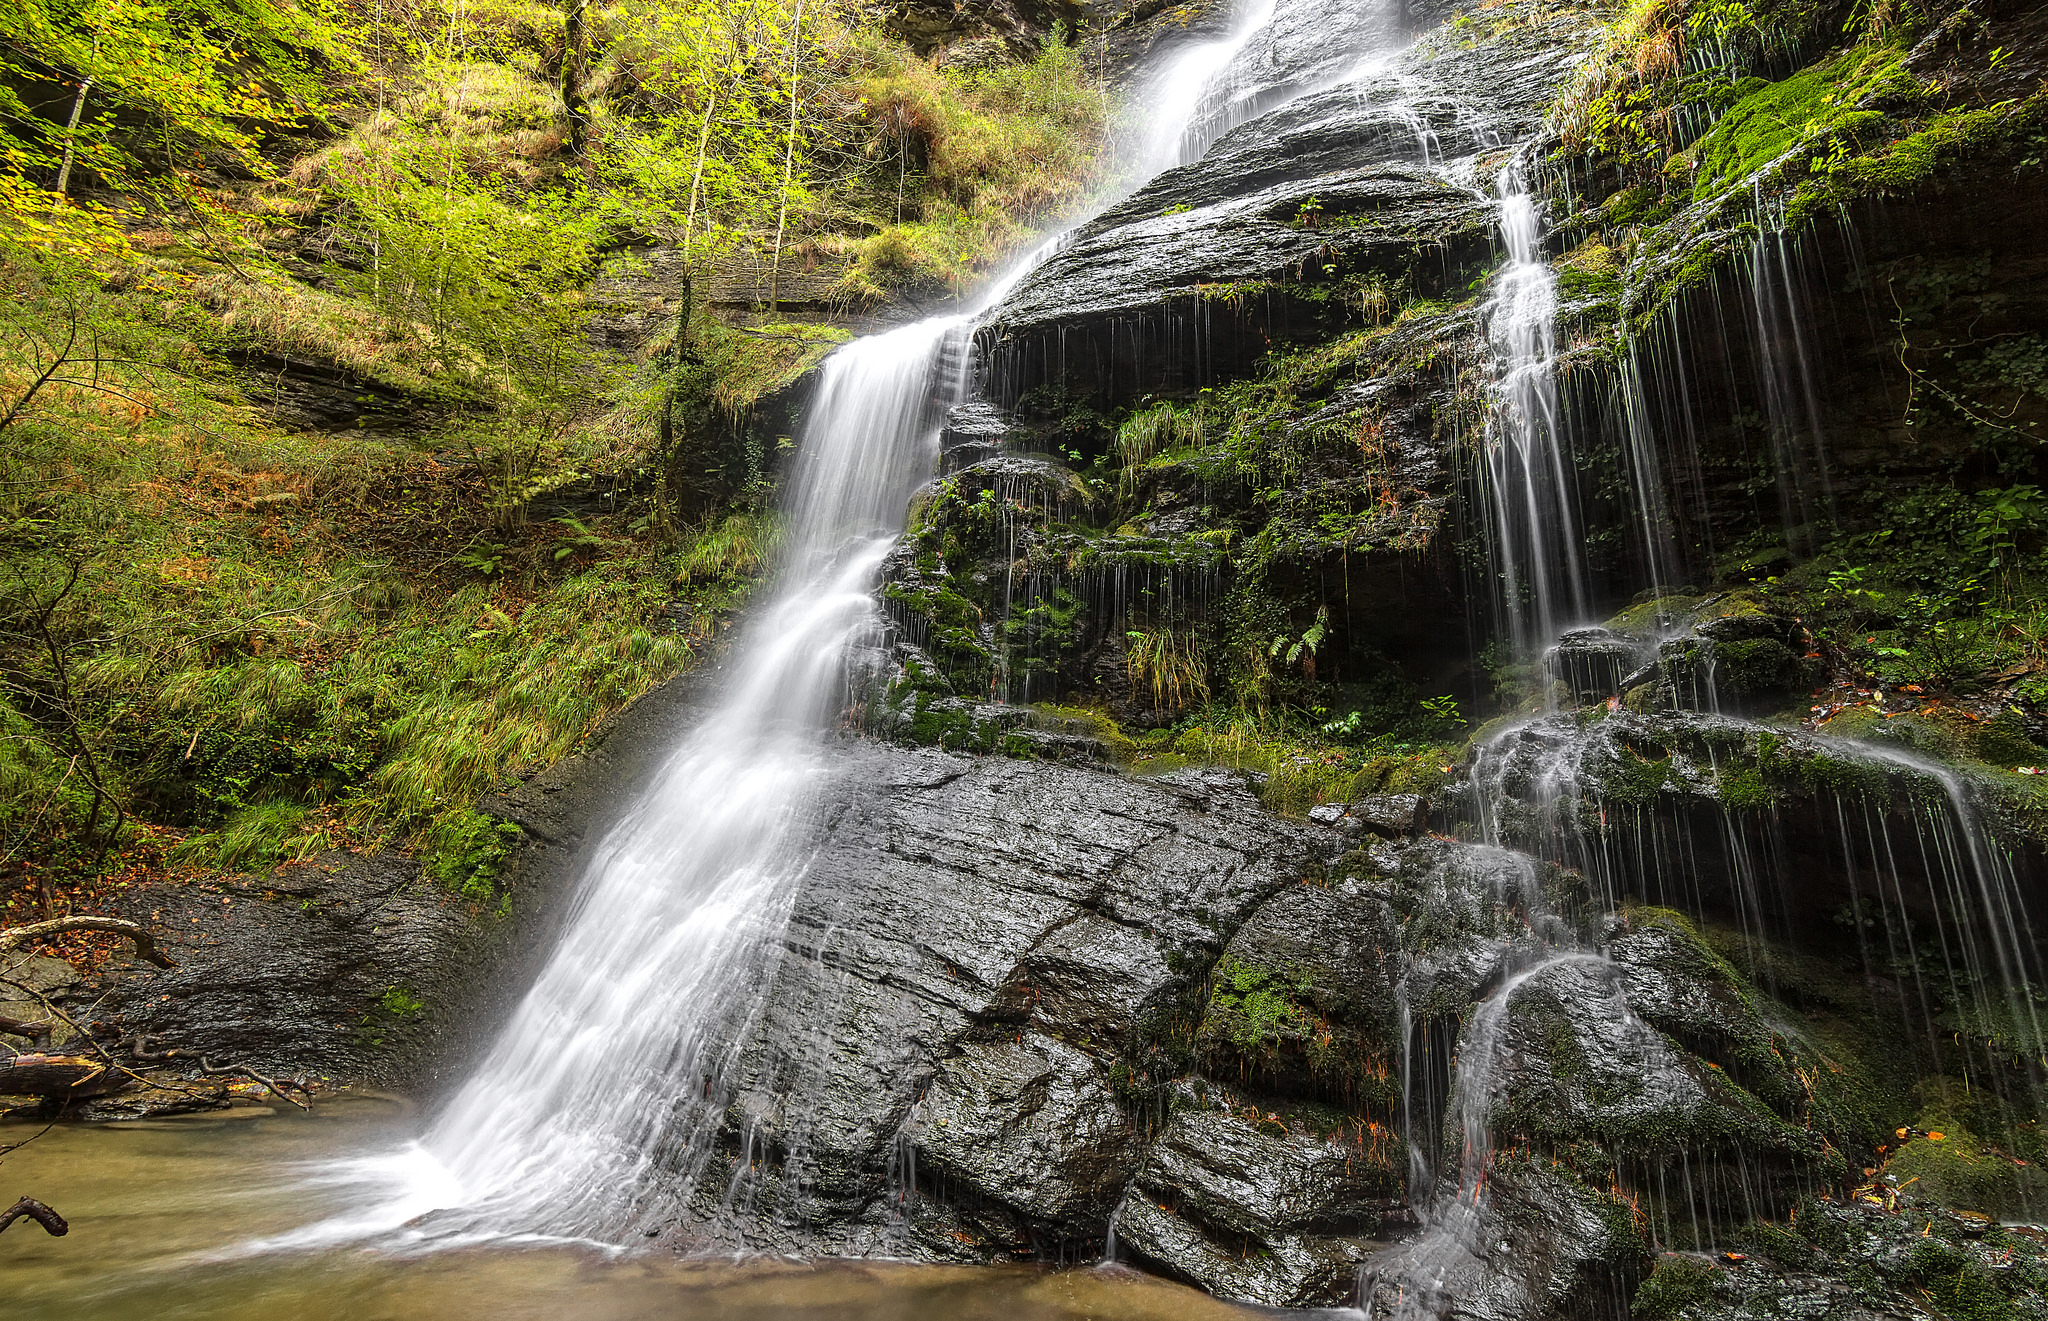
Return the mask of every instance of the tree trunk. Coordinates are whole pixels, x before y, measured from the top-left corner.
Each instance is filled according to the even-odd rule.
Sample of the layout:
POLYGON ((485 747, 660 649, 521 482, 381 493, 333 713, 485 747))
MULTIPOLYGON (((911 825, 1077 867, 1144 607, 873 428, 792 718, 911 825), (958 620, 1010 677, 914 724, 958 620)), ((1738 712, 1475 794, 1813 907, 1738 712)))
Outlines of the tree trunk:
POLYGON ((586 27, 585 18, 587 0, 564 0, 565 21, 563 58, 561 76, 561 94, 567 121, 567 145, 569 153, 579 159, 584 155, 588 138, 588 115, 583 93, 585 70, 586 27))
POLYGON ((794 18, 790 67, 790 112, 787 138, 785 166, 771 269, 771 278, 768 305, 771 314, 779 303, 779 272, 789 194, 793 181, 794 152, 799 102, 798 57, 801 46, 801 29, 805 0, 799 0, 794 18))
POLYGON ((60 168, 55 185, 56 194, 67 197, 69 181, 75 158, 75 140, 88 95, 94 83, 94 78, 87 77, 81 81, 74 98, 66 128, 66 139, 60 168))

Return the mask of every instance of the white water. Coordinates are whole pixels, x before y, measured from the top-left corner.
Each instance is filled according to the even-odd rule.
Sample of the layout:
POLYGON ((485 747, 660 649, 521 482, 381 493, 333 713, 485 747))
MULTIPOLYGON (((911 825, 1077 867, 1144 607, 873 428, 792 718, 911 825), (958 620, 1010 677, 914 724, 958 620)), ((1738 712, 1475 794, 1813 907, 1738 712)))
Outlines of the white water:
POLYGON ((1274 17, 1278 0, 1254 0, 1241 14, 1227 37, 1186 47, 1160 74, 1148 95, 1150 129, 1136 157, 1133 174, 1140 183, 1163 171, 1198 160, 1224 128, 1234 91, 1233 64, 1240 52, 1274 17))
MULTIPOLYGON (((482 1064, 418 1142, 398 1153, 322 1172, 322 1182, 368 1183, 377 1191, 371 1207, 251 1248, 299 1247, 393 1234, 442 1245, 487 1239, 583 1239, 618 1244, 676 1222, 686 1205, 732 1191, 704 1189, 734 1070, 808 861, 805 813, 828 773, 821 736, 844 700, 848 647, 878 623, 873 594, 879 564, 900 533, 910 496, 933 472, 944 408, 963 397, 968 335, 976 319, 1058 245, 1055 237, 993 284, 973 310, 859 340, 829 356, 801 438, 785 511, 790 536, 776 593, 731 652, 735 680, 718 707, 674 751, 592 854, 558 946, 482 1064)), ((1148 176, 1172 161, 1155 160, 1215 98, 1231 58, 1274 12, 1271 0, 1253 5, 1230 39, 1189 49, 1156 84, 1156 133, 1141 167, 1148 176)))
POLYGON ((1510 260, 1497 276, 1485 312, 1486 329, 1496 365, 1495 408, 1486 447, 1490 497, 1494 506, 1494 549, 1512 636, 1523 655, 1532 655, 1565 625, 1588 616, 1574 489, 1556 388, 1556 283, 1542 250, 1542 219, 1519 157, 1504 167, 1495 186, 1500 206, 1500 229, 1510 260))

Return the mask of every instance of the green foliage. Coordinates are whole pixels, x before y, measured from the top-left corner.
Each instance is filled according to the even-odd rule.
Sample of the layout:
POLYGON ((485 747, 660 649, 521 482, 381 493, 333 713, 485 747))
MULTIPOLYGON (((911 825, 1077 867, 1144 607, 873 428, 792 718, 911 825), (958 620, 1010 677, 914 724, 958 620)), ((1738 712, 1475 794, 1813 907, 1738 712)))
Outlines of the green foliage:
POLYGON ((1204 1032, 1212 1030, 1248 1053, 1270 1051, 1286 1040, 1297 1038, 1313 1026, 1314 1016, 1296 1001, 1312 989, 1308 982, 1288 979, 1271 971, 1227 956, 1217 964, 1204 1032))
POLYGON ((1019 245, 1032 230, 1045 226, 1081 200, 1107 160, 1108 99, 1089 76, 1077 48, 1050 41, 1033 61, 966 72, 942 71, 901 55, 883 54, 860 88, 864 119, 879 135, 869 150, 881 155, 883 182, 896 182, 894 221, 856 247, 854 263, 840 286, 841 296, 860 301, 902 292, 920 296, 959 292, 1019 245))
POLYGON ((643 623, 668 599, 668 578, 648 545, 623 541, 600 520, 484 539, 489 501, 455 499, 446 467, 396 441, 284 435, 261 424, 200 346, 150 319, 162 309, 146 292, 114 294, 71 282, 61 269, 21 258, 3 265, 13 312, 74 308, 100 347, 99 382, 116 393, 70 390, 42 396, 6 430, 0 457, 0 587, 0 827, 41 847, 111 812, 88 787, 96 765, 112 800, 158 823, 193 831, 178 854, 192 863, 246 869, 304 857, 349 833, 426 832, 469 805, 510 766, 541 764, 571 751, 602 716, 687 663, 688 647, 643 623), (443 535, 465 586, 444 581, 421 545, 443 535), (463 554, 493 566, 483 583, 455 561, 463 554), (181 363, 180 375, 158 373, 157 362, 181 363))
POLYGON ((272 171, 265 153, 268 136, 298 130, 332 110, 331 82, 361 69, 337 25, 342 16, 320 0, 193 0, 155 5, 128 0, 17 0, 0 11, 0 159, 0 215, 17 235, 47 240, 87 237, 95 244, 120 244, 112 226, 66 230, 66 216, 82 219, 68 196, 85 184, 124 196, 120 209, 140 215, 174 206, 204 218, 221 210, 219 198, 199 182, 200 171, 224 167, 263 177, 272 171), (67 173, 65 197, 40 186, 67 173))
POLYGON ((379 999, 380 1006, 387 1012, 398 1018, 407 1018, 417 1015, 425 1009, 425 1002, 406 989, 394 986, 387 989, 379 999))
POLYGON ((477 901, 494 896, 500 868, 523 834, 515 823, 495 819, 473 811, 462 811, 443 818, 427 833, 426 874, 449 890, 477 901))
POLYGON ((688 543, 677 559, 678 579, 687 584, 732 583, 757 576, 768 569, 781 539, 781 525, 771 513, 736 512, 702 528, 688 543))
POLYGON ((1135 413, 1117 428, 1113 452, 1120 466, 1119 489, 1126 498, 1135 493, 1141 472, 1156 459, 1175 451, 1197 449, 1204 444, 1206 437, 1203 409, 1199 403, 1192 409, 1177 408, 1173 403, 1163 401, 1135 413))
POLYGON ((1701 200, 1746 183, 1761 170, 1798 149, 1810 149, 1831 160, 1837 151, 1845 155, 1880 132, 1886 115, 1860 107, 1880 98, 1894 105, 1918 95, 1918 83, 1902 70, 1903 49, 1879 47, 1854 50, 1836 60, 1809 67, 1780 82, 1760 86, 1735 102, 1693 148, 1693 195, 1701 200))

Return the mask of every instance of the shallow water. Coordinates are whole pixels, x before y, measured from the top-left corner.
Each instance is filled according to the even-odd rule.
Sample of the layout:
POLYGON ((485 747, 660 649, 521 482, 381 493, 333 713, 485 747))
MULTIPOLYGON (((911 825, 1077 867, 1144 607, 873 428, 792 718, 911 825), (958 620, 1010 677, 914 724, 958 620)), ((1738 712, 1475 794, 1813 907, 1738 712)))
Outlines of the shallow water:
MULTIPOLYGON (((0 1236, 0 1317, 12 1321, 516 1321, 637 1321, 641 1318, 729 1321, 795 1317, 855 1321, 1082 1321, 1240 1321, 1248 1314, 1182 1287, 1120 1269, 983 1268, 884 1262, 701 1261, 657 1253, 615 1255, 572 1244, 501 1245, 408 1252, 394 1245, 250 1254, 247 1245, 348 1210, 341 1200, 361 1192, 317 1178, 337 1160, 388 1150, 418 1130, 411 1108, 393 1099, 361 1096, 328 1100, 311 1116, 251 1109, 156 1121, 54 1128, 0 1161, 0 1202, 30 1194, 68 1218, 70 1235, 54 1239, 24 1219, 0 1236)), ((35 1134, 36 1125, 3 1124, 0 1147, 35 1134)))

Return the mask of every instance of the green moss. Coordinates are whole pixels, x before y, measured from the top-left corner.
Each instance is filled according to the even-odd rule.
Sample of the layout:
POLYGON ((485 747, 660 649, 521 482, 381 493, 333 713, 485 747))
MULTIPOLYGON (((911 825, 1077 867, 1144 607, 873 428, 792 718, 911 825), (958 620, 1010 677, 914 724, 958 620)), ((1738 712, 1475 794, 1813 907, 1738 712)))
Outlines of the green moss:
POLYGON ((1917 131, 1881 150, 1846 162, 1842 171, 1857 188, 1903 191, 1925 182, 1956 161, 2034 130, 2048 118, 2048 93, 2038 92, 2025 100, 1942 114, 1917 131))
POLYGON ((1719 1269, 1695 1257, 1668 1253, 1659 1259, 1648 1278, 1640 1285, 1631 1304, 1631 1321, 1685 1321, 1713 1302, 1715 1280, 1722 1273, 1719 1269))
POLYGON ((379 1003, 384 1010, 398 1018, 408 1018, 421 1013, 425 1007, 425 1002, 406 989, 394 986, 387 989, 380 998, 379 1003))
POLYGON ((518 825, 469 810, 442 819, 427 833, 424 871, 436 882, 469 899, 481 901, 497 896, 499 872, 523 833, 518 825))
POLYGON ((2031 1213, 2048 1201, 2048 1180, 2032 1162, 2021 1166, 2009 1152, 1993 1148, 1965 1124, 1955 1104, 1938 1104, 1919 1112, 1910 1126, 1911 1136, 1885 1166, 1912 1198, 1948 1208, 1972 1211, 1995 1217, 2031 1213))
POLYGON ((1759 771, 1751 767, 1729 767, 1721 770, 1716 777, 1716 789, 1723 804, 1733 811, 1755 811, 1768 809, 1779 796, 1759 771))
POLYGON ((1297 1038, 1314 1025, 1314 1016, 1297 1001, 1311 990, 1311 983, 1299 978, 1291 980, 1281 974, 1227 956, 1215 967, 1213 988, 1203 1031, 1219 1035, 1247 1053, 1270 1052, 1287 1039, 1297 1038))
POLYGON ((1760 170, 1800 148, 1828 140, 1852 144, 1878 132, 1885 115, 1860 107, 1880 96, 1896 100, 1919 95, 1919 86, 1903 69, 1904 50, 1892 46, 1856 49, 1834 60, 1808 67, 1777 83, 1763 85, 1737 101, 1691 151, 1697 167, 1693 185, 1693 198, 1703 201, 1749 180, 1760 170))

